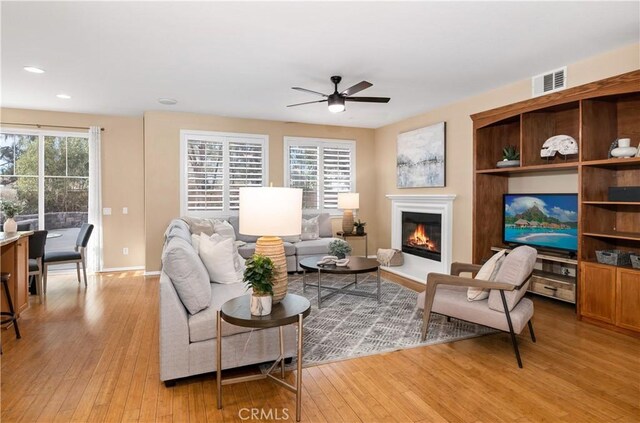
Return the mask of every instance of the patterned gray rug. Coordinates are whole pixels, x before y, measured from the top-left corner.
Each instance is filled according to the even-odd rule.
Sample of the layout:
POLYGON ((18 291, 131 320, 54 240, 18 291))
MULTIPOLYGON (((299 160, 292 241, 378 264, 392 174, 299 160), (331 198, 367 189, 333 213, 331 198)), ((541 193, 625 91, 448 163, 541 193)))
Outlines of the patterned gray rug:
MULTIPOLYGON (((419 342, 422 322, 422 311, 415 308, 417 292, 383 279, 381 283, 381 304, 372 298, 361 297, 339 293, 324 301, 320 310, 317 306, 317 288, 309 287, 303 292, 302 275, 289 275, 289 292, 303 296, 310 300, 312 311, 304 322, 303 366, 307 367, 329 362, 421 346, 451 342, 494 333, 493 329, 454 319, 448 322, 444 316, 434 314, 431 319, 428 337, 424 342, 419 342)), ((358 275, 358 290, 374 293, 376 285, 375 274, 358 275)), ((340 287, 353 281, 353 275, 323 275, 323 284, 340 287)), ((307 275, 307 282, 316 284, 317 279, 316 275, 307 275)), ((323 295, 329 294, 330 290, 324 290, 323 295)))

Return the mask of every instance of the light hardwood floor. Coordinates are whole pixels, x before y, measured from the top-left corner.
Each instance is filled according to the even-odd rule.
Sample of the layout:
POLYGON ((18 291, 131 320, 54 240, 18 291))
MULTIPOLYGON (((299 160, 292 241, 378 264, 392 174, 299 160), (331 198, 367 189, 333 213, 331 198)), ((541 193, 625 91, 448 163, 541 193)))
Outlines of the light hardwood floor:
MULTIPOLYGON (((453 421, 476 422, 530 422, 541 421, 580 422, 597 421, 634 422, 640 420, 640 340, 576 321, 572 308, 565 305, 536 298, 535 327, 538 341, 535 345, 524 334, 520 339, 524 368, 518 369, 507 334, 499 334, 448 344, 418 348, 329 364, 304 369, 303 422, 428 422, 453 421)), ((215 409, 215 374, 186 379, 170 389, 160 383, 158 371, 158 280, 129 272, 90 277, 88 291, 76 284, 74 275, 55 276, 50 279, 46 304, 42 305, 32 296, 32 307, 20 319, 22 339, 16 340, 12 331, 2 330, 1 422, 26 421, 163 421, 186 422, 251 421, 251 407, 272 412, 270 421, 292 420, 295 415, 294 395, 264 380, 224 387, 224 410, 215 409)))

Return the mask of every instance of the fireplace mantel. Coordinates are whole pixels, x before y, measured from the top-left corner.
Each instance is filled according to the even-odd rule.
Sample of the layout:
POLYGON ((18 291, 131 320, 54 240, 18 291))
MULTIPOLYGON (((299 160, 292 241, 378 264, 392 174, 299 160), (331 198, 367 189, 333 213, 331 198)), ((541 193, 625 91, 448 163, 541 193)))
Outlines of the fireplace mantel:
POLYGON ((404 254, 404 265, 395 267, 382 267, 388 271, 421 283, 426 283, 426 278, 429 273, 433 272, 449 274, 452 258, 453 202, 457 196, 453 194, 429 195, 400 195, 390 194, 385 196, 391 200, 391 237, 392 249, 402 249, 402 212, 432 213, 441 215, 442 233, 441 258, 440 262, 409 254, 404 254))

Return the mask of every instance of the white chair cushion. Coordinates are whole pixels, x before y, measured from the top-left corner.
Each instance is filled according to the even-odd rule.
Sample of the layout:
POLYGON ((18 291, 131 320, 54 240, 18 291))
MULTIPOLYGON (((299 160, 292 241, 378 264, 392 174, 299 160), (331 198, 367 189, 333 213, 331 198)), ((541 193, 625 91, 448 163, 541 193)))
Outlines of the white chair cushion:
MULTIPOLYGON (((535 265, 537 257, 537 252, 534 248, 526 246, 521 246, 516 248, 506 256, 499 270, 495 277, 495 281, 519 286, 529 277, 535 265)), ((511 291, 505 291, 505 296, 510 312, 518 302, 524 296, 529 285, 528 281, 524 286, 519 289, 511 291)), ((504 312, 504 308, 499 290, 491 290, 488 301, 488 307, 495 311, 504 312)))

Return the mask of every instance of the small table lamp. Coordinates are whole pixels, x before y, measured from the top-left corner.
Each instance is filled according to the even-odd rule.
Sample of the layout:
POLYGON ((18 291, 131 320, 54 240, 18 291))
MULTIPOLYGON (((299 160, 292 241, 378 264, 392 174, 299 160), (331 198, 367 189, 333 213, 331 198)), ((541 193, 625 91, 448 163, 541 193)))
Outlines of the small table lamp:
POLYGON ((342 229, 345 234, 352 234, 354 225, 353 209, 359 209, 359 193, 338 193, 338 202, 337 207, 344 210, 342 224, 342 229))
POLYGON ((299 235, 301 231, 302 217, 302 189, 275 187, 247 187, 239 189, 239 233, 247 235, 258 236, 255 253, 270 257, 274 263, 273 304, 279 303, 287 292, 287 268, 283 242, 279 236, 299 235))

